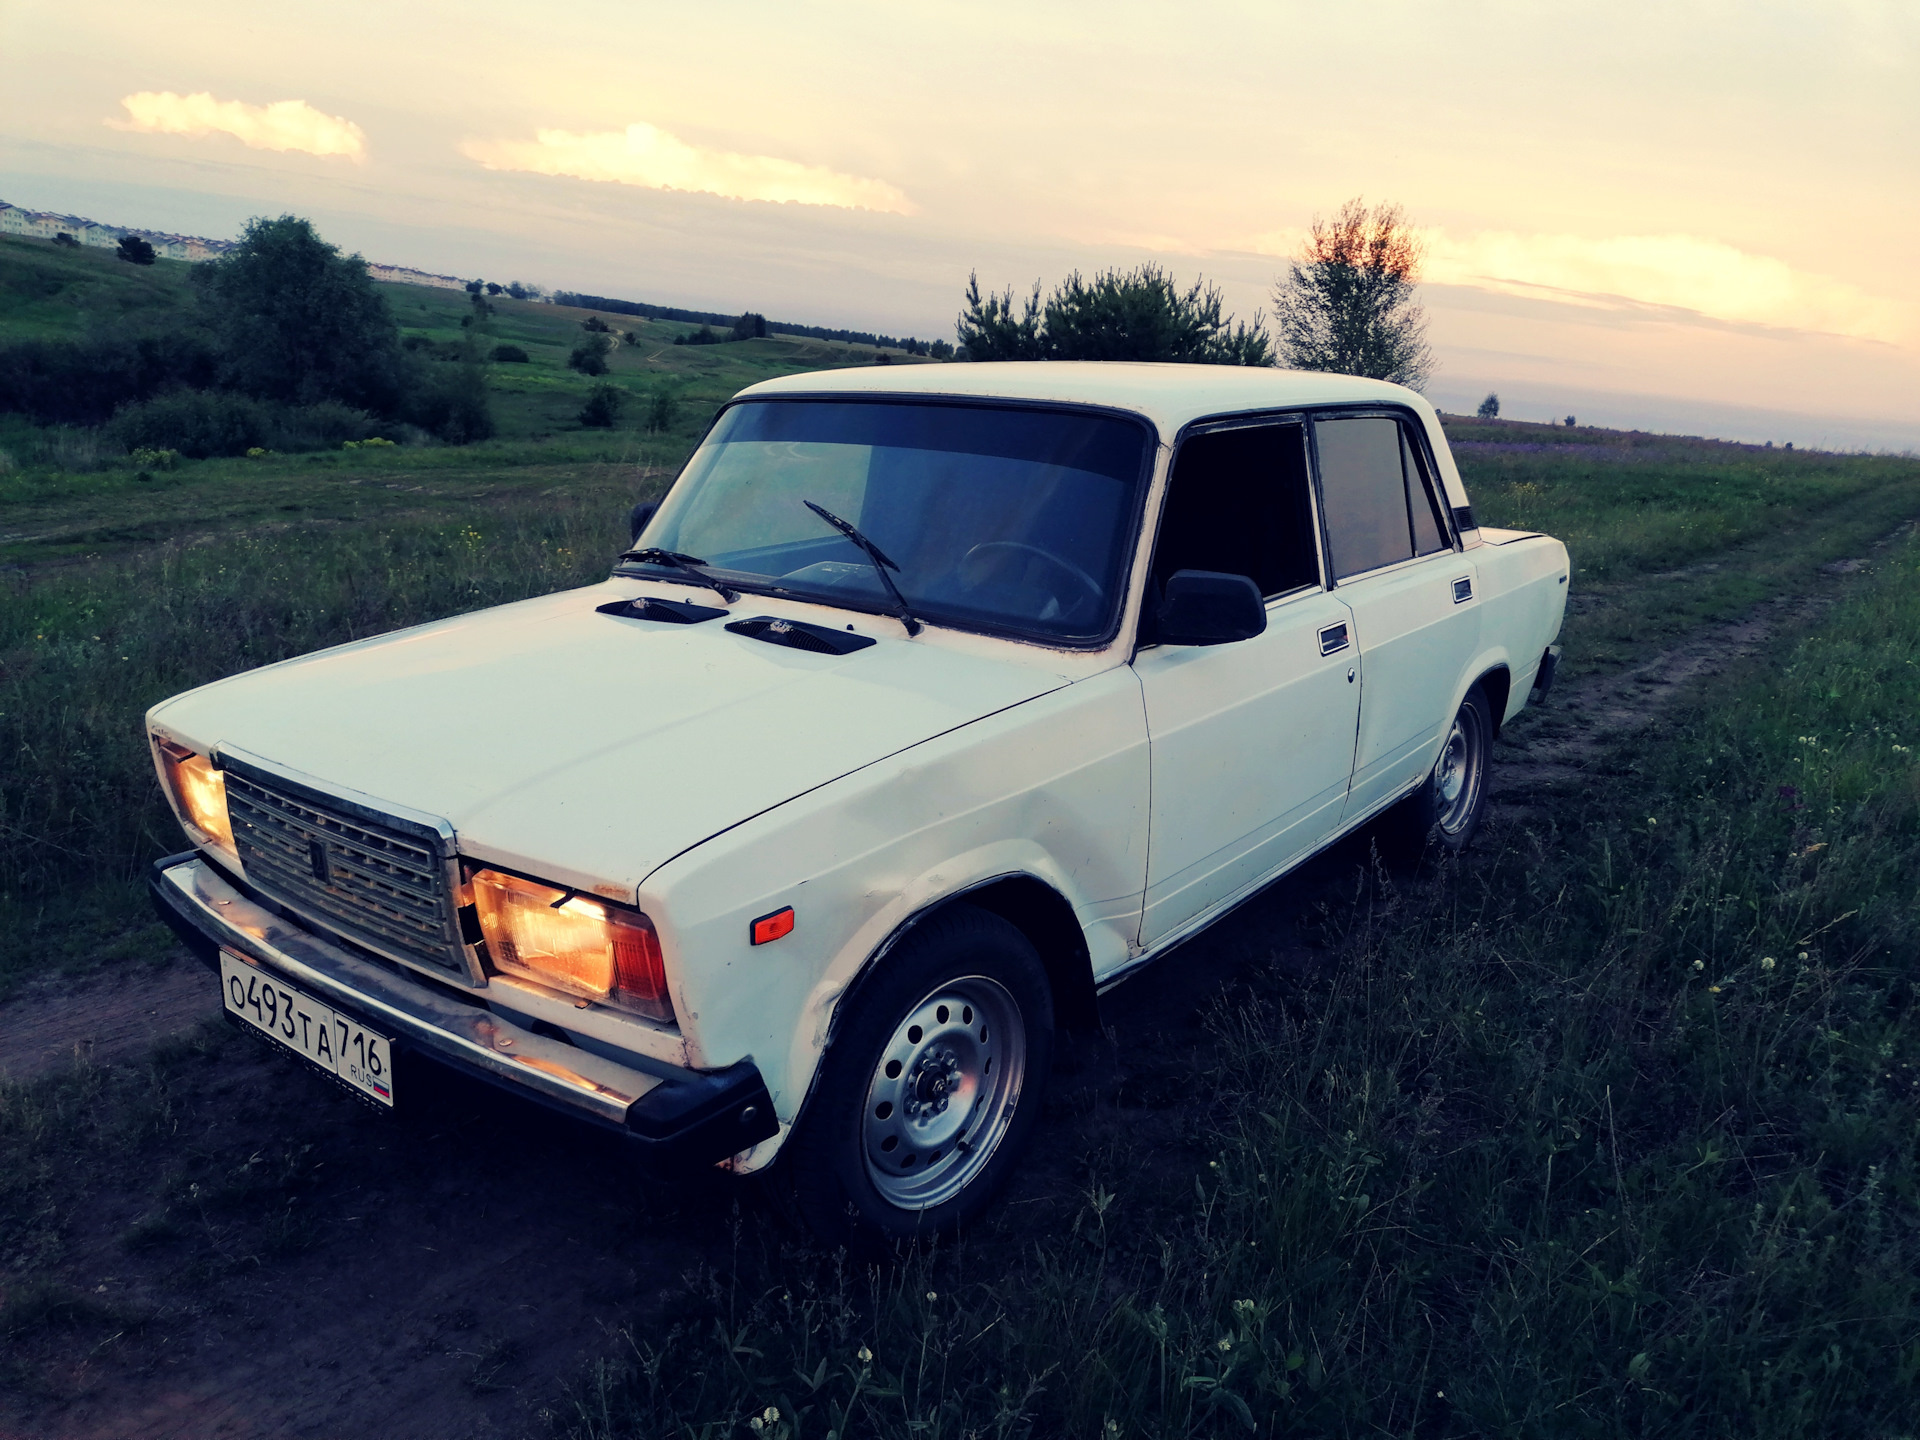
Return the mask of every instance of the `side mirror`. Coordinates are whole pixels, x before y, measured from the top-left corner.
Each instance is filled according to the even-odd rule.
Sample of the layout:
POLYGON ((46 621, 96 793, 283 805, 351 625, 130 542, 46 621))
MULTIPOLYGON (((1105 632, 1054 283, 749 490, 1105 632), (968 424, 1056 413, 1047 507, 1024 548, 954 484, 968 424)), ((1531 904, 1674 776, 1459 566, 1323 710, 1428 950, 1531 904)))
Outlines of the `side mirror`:
POLYGON ((1164 600, 1159 608, 1157 638, 1161 643, 1183 645, 1216 645, 1244 640, 1264 633, 1266 610, 1258 586, 1247 576, 1195 570, 1180 570, 1168 578, 1164 600))
POLYGON ((632 508, 629 518, 630 528, 630 543, 637 544, 639 537, 657 510, 659 501, 645 501, 637 504, 632 508))

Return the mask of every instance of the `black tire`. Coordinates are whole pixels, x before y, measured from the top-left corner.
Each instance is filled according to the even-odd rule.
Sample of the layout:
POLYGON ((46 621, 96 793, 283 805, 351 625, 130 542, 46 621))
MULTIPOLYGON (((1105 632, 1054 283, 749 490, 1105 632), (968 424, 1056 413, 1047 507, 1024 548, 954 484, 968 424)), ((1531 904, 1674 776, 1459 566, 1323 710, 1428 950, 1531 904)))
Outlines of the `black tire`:
POLYGON ((1375 840, 1382 859, 1398 869, 1415 867, 1431 847, 1457 855, 1470 845, 1484 813, 1494 731, 1491 705, 1482 686, 1476 684, 1468 693, 1452 721, 1433 769, 1420 788, 1387 811, 1376 825, 1375 840))
POLYGON ((965 904, 955 904, 926 920, 876 963, 846 1003, 810 1096, 781 1159, 795 1209, 820 1240, 870 1254, 951 1233, 980 1214, 1021 1157, 1039 1114, 1053 1053, 1053 1001, 1044 966, 1029 940, 1007 920, 965 904))

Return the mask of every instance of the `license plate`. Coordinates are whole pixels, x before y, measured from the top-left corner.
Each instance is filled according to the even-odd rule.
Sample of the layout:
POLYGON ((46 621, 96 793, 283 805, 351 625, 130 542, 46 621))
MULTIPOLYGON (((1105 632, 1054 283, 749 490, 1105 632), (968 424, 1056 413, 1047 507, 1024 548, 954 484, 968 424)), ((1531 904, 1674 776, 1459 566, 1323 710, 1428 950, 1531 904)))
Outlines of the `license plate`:
POLYGON ((219 958, 225 1009, 384 1106, 393 1106, 391 1046, 388 1038, 325 1005, 262 969, 223 949, 219 958))

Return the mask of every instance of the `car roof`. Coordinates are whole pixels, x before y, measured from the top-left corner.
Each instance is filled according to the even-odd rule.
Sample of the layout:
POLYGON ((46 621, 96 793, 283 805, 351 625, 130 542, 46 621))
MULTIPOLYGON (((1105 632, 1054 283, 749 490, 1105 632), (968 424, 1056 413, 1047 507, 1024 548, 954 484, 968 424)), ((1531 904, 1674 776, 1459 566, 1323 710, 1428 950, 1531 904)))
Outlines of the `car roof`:
POLYGON ((880 365, 800 373, 763 381, 739 392, 739 398, 774 398, 791 395, 931 396, 1061 402, 1107 406, 1145 415, 1169 441, 1185 424, 1202 417, 1248 411, 1334 404, 1401 404, 1427 417, 1431 408, 1415 391, 1383 381, 1320 372, 1223 365, 1131 362, 1047 361, 880 365))

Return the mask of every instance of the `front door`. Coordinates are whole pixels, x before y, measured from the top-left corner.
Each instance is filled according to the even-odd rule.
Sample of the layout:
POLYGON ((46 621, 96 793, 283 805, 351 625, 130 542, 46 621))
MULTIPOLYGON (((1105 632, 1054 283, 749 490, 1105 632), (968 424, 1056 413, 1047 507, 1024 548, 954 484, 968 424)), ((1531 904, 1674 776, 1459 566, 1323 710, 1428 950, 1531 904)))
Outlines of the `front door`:
POLYGON ((1302 424, 1268 424, 1212 430, 1186 438, 1176 462, 1156 544, 1151 607, 1171 573, 1188 568, 1249 575, 1267 599, 1267 628, 1253 639, 1213 646, 1146 645, 1134 660, 1145 698, 1152 773, 1147 886, 1140 943, 1149 947, 1263 882, 1322 843, 1340 822, 1352 765, 1360 696, 1350 610, 1322 584, 1302 424))

